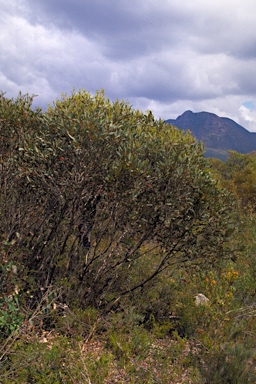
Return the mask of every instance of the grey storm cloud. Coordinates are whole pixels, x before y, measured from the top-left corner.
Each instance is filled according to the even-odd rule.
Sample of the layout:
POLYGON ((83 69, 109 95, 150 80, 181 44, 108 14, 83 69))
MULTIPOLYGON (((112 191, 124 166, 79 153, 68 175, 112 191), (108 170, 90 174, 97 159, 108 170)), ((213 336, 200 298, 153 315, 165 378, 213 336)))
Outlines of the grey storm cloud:
POLYGON ((77 89, 82 88, 92 92, 104 88, 107 96, 112 99, 119 98, 127 100, 135 107, 141 109, 151 109, 157 118, 174 118, 188 109, 196 111, 204 110, 229 117, 251 130, 256 130, 255 111, 248 109, 248 101, 255 106, 256 92, 256 43, 255 34, 256 4, 255 0, 246 0, 242 2, 237 0, 196 0, 192 1, 168 0, 159 1, 155 0, 32 0, 0 0, 0 17, 1 25, 0 46, 1 50, 0 71, 0 88, 11 96, 16 96, 19 90, 38 95, 38 104, 45 105, 51 102, 63 92, 70 93, 73 87, 77 89))

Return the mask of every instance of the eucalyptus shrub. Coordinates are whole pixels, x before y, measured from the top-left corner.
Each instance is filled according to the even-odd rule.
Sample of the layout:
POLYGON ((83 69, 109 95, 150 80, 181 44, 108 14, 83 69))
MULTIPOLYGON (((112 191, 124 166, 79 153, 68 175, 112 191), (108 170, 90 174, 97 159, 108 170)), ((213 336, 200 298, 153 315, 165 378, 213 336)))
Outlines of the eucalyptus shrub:
POLYGON ((232 205, 227 194, 219 189, 210 174, 206 171, 202 145, 188 133, 154 119, 152 114, 133 110, 130 105, 122 101, 110 102, 101 91, 94 96, 82 90, 57 100, 45 113, 31 109, 31 98, 24 96, 12 101, 1 97, 1 131, 6 137, 1 151, 2 185, 0 205, 6 219, 1 221, 1 235, 13 243, 12 253, 30 278, 24 279, 23 285, 33 287, 35 302, 50 285, 64 287, 62 300, 70 304, 107 306, 119 300, 123 296, 150 284, 158 274, 165 270, 182 264, 211 263, 225 255, 225 243, 232 231, 232 205))

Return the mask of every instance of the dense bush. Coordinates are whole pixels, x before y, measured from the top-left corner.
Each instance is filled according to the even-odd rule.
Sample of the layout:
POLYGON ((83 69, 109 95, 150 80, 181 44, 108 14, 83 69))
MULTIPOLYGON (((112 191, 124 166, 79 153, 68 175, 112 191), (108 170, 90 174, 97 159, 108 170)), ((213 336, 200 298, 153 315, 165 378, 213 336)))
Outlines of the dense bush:
POLYGON ((221 184, 235 195, 240 203, 242 209, 247 209, 255 211, 256 201, 256 151, 248 154, 242 154, 235 151, 229 151, 229 155, 228 159, 224 163, 216 159, 211 159, 210 161, 212 170, 216 175, 220 181, 221 184))
POLYGON ((254 156, 233 153, 226 163, 212 161, 211 175, 208 162, 203 158, 201 145, 189 134, 155 120, 150 113, 144 114, 119 101, 112 103, 101 92, 94 96, 82 91, 57 101, 45 113, 32 107, 32 98, 26 95, 13 100, 0 96, 0 257, 0 381, 4 383, 34 382, 101 383, 117 382, 164 383, 192 382, 199 383, 235 382, 251 383, 256 381, 255 360, 255 210, 236 212, 235 237, 229 236, 234 228, 233 207, 228 195, 219 186, 225 186, 243 200, 241 206, 253 206, 253 188, 249 188, 248 167, 253 171, 254 156), (195 297, 200 291, 209 298, 209 306, 195 306, 195 297), (214 171, 218 175, 218 184, 211 178, 214 171))
POLYGON ((202 146, 190 135, 153 118, 151 113, 146 114, 133 110, 128 104, 118 101, 112 103, 100 92, 93 96, 83 91, 60 99, 44 113, 31 109, 32 97, 20 96, 14 101, 1 96, 1 186, 0 207, 3 219, 0 224, 2 240, 9 242, 8 255, 14 260, 23 278, 22 289, 32 292, 31 302, 37 301, 49 286, 58 286, 63 288, 62 300, 75 304, 104 306, 152 281, 162 271, 183 263, 210 262, 222 257, 225 249, 224 245, 232 229, 230 218, 231 207, 228 196, 221 192, 205 168, 202 146))

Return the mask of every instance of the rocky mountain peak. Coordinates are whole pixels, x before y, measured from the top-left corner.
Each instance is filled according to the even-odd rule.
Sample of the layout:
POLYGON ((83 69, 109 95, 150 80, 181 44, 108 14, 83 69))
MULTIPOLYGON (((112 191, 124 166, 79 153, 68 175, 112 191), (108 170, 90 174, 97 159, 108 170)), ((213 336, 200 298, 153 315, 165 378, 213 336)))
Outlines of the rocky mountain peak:
POLYGON ((175 119, 166 120, 166 122, 175 126, 183 130, 190 130, 193 135, 200 141, 204 143, 207 156, 217 157, 223 159, 227 158, 228 154, 227 150, 234 150, 240 153, 249 153, 256 150, 256 133, 251 133, 231 119, 224 117, 220 117, 215 114, 207 112, 199 112, 195 113, 190 110, 186 111, 175 119))

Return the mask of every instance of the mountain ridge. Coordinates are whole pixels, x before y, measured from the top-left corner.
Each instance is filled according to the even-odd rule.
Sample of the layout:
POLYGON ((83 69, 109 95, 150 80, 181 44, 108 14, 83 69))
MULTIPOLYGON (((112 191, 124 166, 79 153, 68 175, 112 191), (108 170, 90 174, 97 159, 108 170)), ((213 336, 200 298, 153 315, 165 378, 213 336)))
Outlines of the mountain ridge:
POLYGON ((208 112, 203 111, 201 112, 192 112, 191 110, 187 110, 175 119, 169 119, 164 122, 173 125, 182 130, 190 130, 193 136, 198 140, 204 143, 205 149, 205 157, 215 157, 224 160, 228 157, 228 150, 234 150, 240 153, 249 153, 256 150, 256 132, 250 132, 240 125, 231 119, 226 117, 219 117, 218 115, 208 112))

